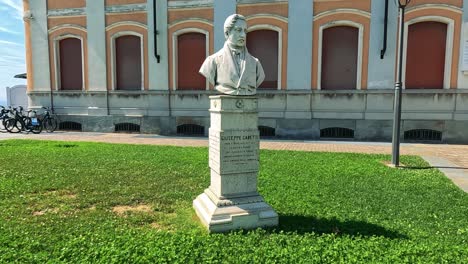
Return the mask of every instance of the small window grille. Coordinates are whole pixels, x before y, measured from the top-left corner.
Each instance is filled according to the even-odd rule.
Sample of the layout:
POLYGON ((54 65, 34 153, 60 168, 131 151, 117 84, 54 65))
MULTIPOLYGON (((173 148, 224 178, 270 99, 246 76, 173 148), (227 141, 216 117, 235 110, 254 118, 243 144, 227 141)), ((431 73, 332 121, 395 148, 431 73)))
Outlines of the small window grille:
POLYGON ((63 122, 60 122, 59 126, 59 130, 66 131, 77 131, 81 132, 82 130, 82 124, 77 122, 67 121, 63 122))
POLYGON ((260 137, 275 137, 275 128, 264 126, 259 126, 258 128, 260 133, 260 137))
POLYGON ((345 139, 353 139, 354 137, 354 130, 346 128, 336 127, 333 127, 329 128, 321 129, 320 133, 320 137, 323 138, 345 139))
POLYGON ((192 124, 182 124, 184 125, 179 125, 177 128, 177 134, 181 135, 190 136, 204 136, 204 132, 205 128, 203 126, 192 124))
POLYGON ((415 130, 411 130, 405 131, 404 135, 404 139, 406 140, 413 141, 441 141, 442 139, 442 132, 436 131, 437 130, 423 129, 413 129, 415 130))
POLYGON ((140 133, 140 125, 135 124, 131 123, 120 123, 115 125, 115 132, 132 133, 140 133))

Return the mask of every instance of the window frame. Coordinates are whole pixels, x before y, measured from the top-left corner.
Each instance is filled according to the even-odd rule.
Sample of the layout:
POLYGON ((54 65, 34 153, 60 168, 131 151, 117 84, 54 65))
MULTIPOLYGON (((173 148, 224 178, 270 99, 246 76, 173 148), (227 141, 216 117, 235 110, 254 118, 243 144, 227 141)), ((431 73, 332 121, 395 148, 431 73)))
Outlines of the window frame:
POLYGON ((422 16, 409 20, 404 23, 404 42, 403 51, 402 74, 402 88, 406 90, 406 69, 407 57, 408 31, 410 25, 418 23, 431 22, 436 22, 443 23, 447 25, 447 31, 446 42, 445 55, 444 76, 443 89, 450 89, 451 78, 452 72, 452 51, 454 43, 454 20, 446 17, 440 16, 422 16))
MULTIPOLYGON (((283 47, 282 42, 283 36, 283 32, 281 28, 273 25, 267 24, 257 24, 250 26, 247 31, 247 33, 260 30, 270 30, 274 31, 278 33, 278 68, 277 73, 278 71, 277 82, 277 86, 276 90, 281 90, 282 76, 282 65, 283 57, 282 59, 283 54, 282 51, 283 47)), ((258 90, 275 90, 273 89, 268 89, 263 88, 258 90)))
POLYGON ((361 82, 362 82, 363 58, 363 50, 364 30, 364 26, 363 24, 348 20, 340 20, 336 21, 332 21, 321 25, 319 29, 318 51, 317 82, 317 90, 322 90, 321 85, 322 63, 323 41, 323 31, 329 28, 340 26, 346 26, 353 27, 358 29, 358 50, 357 67, 356 90, 361 90, 362 88, 361 82))
MULTIPOLYGON (((200 33, 205 35, 205 58, 209 56, 209 52, 210 36, 209 31, 199 28, 191 27, 183 28, 175 31, 172 35, 172 76, 172 83, 174 90, 179 90, 178 87, 178 36, 188 33, 200 33)), ((209 90, 209 82, 207 78, 205 81, 205 90, 209 90)), ((180 90, 183 91, 200 91, 198 90, 180 90)))
POLYGON ((140 91, 144 91, 145 83, 145 67, 144 40, 144 35, 134 31, 120 31, 115 33, 110 37, 111 51, 111 79, 112 83, 111 86, 113 91, 127 91, 131 92, 140 91), (116 59, 117 61, 116 54, 116 39, 125 36, 135 36, 140 38, 140 49, 141 79, 141 85, 140 90, 121 90, 116 88, 117 82, 117 70, 116 59))
POLYGON ((59 91, 65 91, 69 92, 78 91, 83 91, 85 88, 85 65, 84 48, 84 44, 83 37, 79 35, 68 33, 66 34, 60 35, 54 38, 54 43, 53 41, 54 49, 54 57, 55 67, 54 65, 55 71, 55 81, 54 79, 56 90, 59 91), (82 85, 81 89, 71 90, 62 90, 61 80, 61 76, 60 53, 60 41, 68 38, 72 38, 80 40, 81 45, 82 77, 82 85))

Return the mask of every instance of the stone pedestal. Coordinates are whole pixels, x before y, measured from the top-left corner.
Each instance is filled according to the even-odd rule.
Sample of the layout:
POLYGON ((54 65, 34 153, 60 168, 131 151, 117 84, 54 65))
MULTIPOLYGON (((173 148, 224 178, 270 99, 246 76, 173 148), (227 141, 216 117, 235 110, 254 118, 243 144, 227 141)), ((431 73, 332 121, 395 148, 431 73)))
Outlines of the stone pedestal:
POLYGON ((268 205, 257 191, 257 176, 259 168, 259 138, 257 104, 257 98, 252 96, 246 97, 222 95, 210 97, 210 104, 211 126, 209 130, 209 164, 211 172, 211 186, 193 201, 194 209, 204 225, 212 232, 224 232, 236 229, 250 229, 261 227, 276 226, 278 222, 278 214, 268 205))

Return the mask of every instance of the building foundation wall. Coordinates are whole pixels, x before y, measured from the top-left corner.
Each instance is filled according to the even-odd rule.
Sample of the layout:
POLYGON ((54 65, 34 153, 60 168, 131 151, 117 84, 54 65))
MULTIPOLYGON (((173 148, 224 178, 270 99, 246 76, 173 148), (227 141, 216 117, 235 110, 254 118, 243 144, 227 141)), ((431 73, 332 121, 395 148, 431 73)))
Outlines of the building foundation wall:
MULTIPOLYGON (((140 133, 147 133, 167 135, 175 135, 179 125, 195 125, 204 127, 206 137, 209 126, 209 96, 215 92, 207 91, 176 91, 114 92, 86 92, 29 92, 30 108, 39 110, 43 106, 49 107, 53 101, 55 111, 60 117, 61 121, 81 122, 83 131, 106 132, 114 132, 116 123, 132 123, 140 126, 140 133)), ((319 140, 322 128, 341 128, 354 130, 354 137, 350 140, 373 141, 390 141, 392 136, 393 100, 393 90, 370 90, 366 91, 313 91, 297 92, 259 91, 259 126, 269 127, 275 130, 275 137, 282 138, 319 140)), ((402 136, 405 131, 416 129, 427 129, 442 132, 442 143, 468 143, 468 110, 464 103, 468 97, 468 91, 460 90, 441 90, 439 91, 405 91, 403 96, 402 125, 402 136)))

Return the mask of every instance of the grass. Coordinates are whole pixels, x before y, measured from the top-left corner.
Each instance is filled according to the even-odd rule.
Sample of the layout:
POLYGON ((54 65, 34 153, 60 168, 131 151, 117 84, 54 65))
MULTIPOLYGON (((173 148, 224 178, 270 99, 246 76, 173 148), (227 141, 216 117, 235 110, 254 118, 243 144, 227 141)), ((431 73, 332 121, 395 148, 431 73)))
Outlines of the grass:
POLYGON ((392 169, 382 164, 390 156, 376 155, 279 151, 261 151, 261 168, 259 176, 259 191, 280 216, 280 225, 274 229, 232 232, 227 234, 208 234, 200 224, 192 208, 192 200, 209 186, 208 148, 190 148, 42 141, 10 140, 0 142, 0 263, 19 262, 168 263, 312 263, 316 262, 459 263, 468 262, 468 195, 456 187, 437 170, 428 168, 426 163, 416 156, 402 156, 402 164, 419 169, 392 169))

